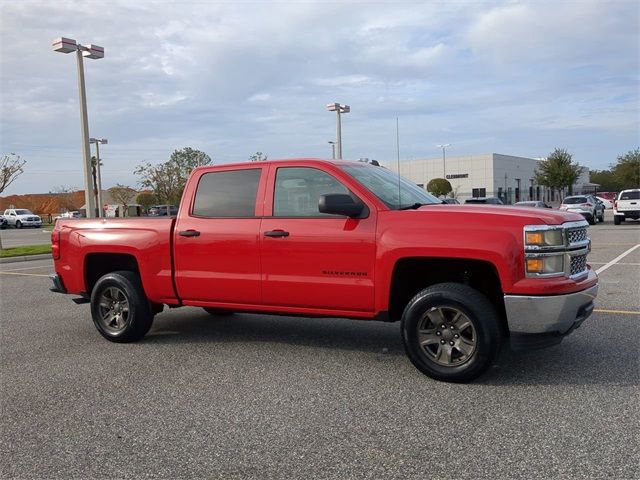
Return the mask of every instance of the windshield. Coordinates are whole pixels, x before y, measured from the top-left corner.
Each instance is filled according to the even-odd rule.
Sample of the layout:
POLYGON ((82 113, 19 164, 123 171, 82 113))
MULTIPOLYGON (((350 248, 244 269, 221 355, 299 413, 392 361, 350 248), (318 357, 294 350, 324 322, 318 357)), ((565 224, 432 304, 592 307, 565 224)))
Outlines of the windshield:
POLYGON ((15 210, 16 214, 19 215, 32 215, 32 213, 30 210, 24 209, 18 209, 20 210, 15 210))
POLYGON ((380 199, 385 205, 391 209, 399 209, 418 204, 440 204, 443 202, 419 187, 385 168, 380 166, 374 166, 362 163, 354 165, 341 165, 339 166, 380 199), (400 198, 398 194, 400 190, 400 198))

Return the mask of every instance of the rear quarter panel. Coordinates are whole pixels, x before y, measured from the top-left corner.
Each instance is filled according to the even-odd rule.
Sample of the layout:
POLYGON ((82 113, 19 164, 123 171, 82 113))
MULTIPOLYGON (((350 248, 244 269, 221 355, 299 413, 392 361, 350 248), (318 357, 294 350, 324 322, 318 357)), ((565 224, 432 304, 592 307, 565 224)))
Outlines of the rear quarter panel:
POLYGON ((55 271, 61 278, 69 293, 77 294, 87 291, 86 278, 86 264, 88 256, 92 254, 125 254, 133 256, 136 260, 145 292, 150 301, 161 303, 177 303, 172 280, 171 235, 175 218, 155 218, 58 220, 55 229, 60 233, 60 258, 55 261, 55 271))

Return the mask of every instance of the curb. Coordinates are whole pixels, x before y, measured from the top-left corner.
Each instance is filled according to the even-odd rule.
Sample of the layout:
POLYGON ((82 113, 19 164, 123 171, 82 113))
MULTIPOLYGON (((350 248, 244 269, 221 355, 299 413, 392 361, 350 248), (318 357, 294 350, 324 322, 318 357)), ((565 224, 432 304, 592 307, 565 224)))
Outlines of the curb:
POLYGON ((41 254, 21 256, 12 257, 0 258, 0 264, 9 263, 13 263, 25 261, 30 261, 48 259, 52 259, 52 255, 49 253, 45 254, 41 254))

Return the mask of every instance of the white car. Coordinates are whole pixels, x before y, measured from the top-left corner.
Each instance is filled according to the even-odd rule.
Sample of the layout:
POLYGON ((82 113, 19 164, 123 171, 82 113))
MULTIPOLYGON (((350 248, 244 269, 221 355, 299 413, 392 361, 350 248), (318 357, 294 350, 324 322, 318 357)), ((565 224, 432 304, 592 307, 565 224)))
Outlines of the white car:
POLYGON ((614 203, 613 211, 614 215, 614 224, 618 225, 626 219, 632 219, 636 220, 640 219, 640 189, 630 189, 621 191, 614 203))
POLYGON ((4 216, 7 221, 8 225, 16 228, 31 227, 38 228, 42 226, 42 221, 40 217, 34 214, 30 210, 24 209, 6 209, 4 212, 4 216))
POLYGON ((604 204, 605 209, 612 209, 613 207, 613 201, 607 199, 602 197, 596 196, 596 200, 597 199, 604 204))

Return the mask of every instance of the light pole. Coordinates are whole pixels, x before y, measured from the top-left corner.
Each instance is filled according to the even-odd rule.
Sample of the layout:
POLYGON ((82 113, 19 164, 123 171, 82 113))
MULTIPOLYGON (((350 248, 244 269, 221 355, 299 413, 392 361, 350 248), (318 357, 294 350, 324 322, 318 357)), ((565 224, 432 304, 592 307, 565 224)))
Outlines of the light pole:
POLYGON ((350 106, 337 103, 333 103, 326 106, 328 111, 336 111, 337 115, 337 135, 338 155, 337 159, 342 159, 342 147, 341 124, 341 114, 350 112, 350 106))
POLYGON ((90 144, 96 144, 96 161, 97 183, 98 213, 98 217, 105 217, 103 206, 101 178, 101 165, 99 153, 99 144, 108 144, 108 139, 102 139, 90 138, 90 144))
POLYGON ((336 158, 335 153, 335 146, 337 142, 333 141, 328 141, 329 144, 331 144, 332 150, 332 159, 334 159, 336 158))
POLYGON ((442 149, 443 157, 443 178, 446 179, 446 160, 445 151, 447 147, 451 146, 451 144, 441 144, 437 145, 437 147, 442 149))
POLYGON ((78 83, 81 112, 81 131, 84 163, 85 201, 87 213, 87 218, 95 218, 95 209, 94 194, 91 179, 91 165, 87 110, 85 85, 83 63, 83 57, 94 59, 99 59, 104 57, 104 48, 96 45, 90 44, 85 46, 78 44, 75 40, 62 37, 53 42, 53 50, 62 53, 67 53, 76 52, 78 76, 78 83))

